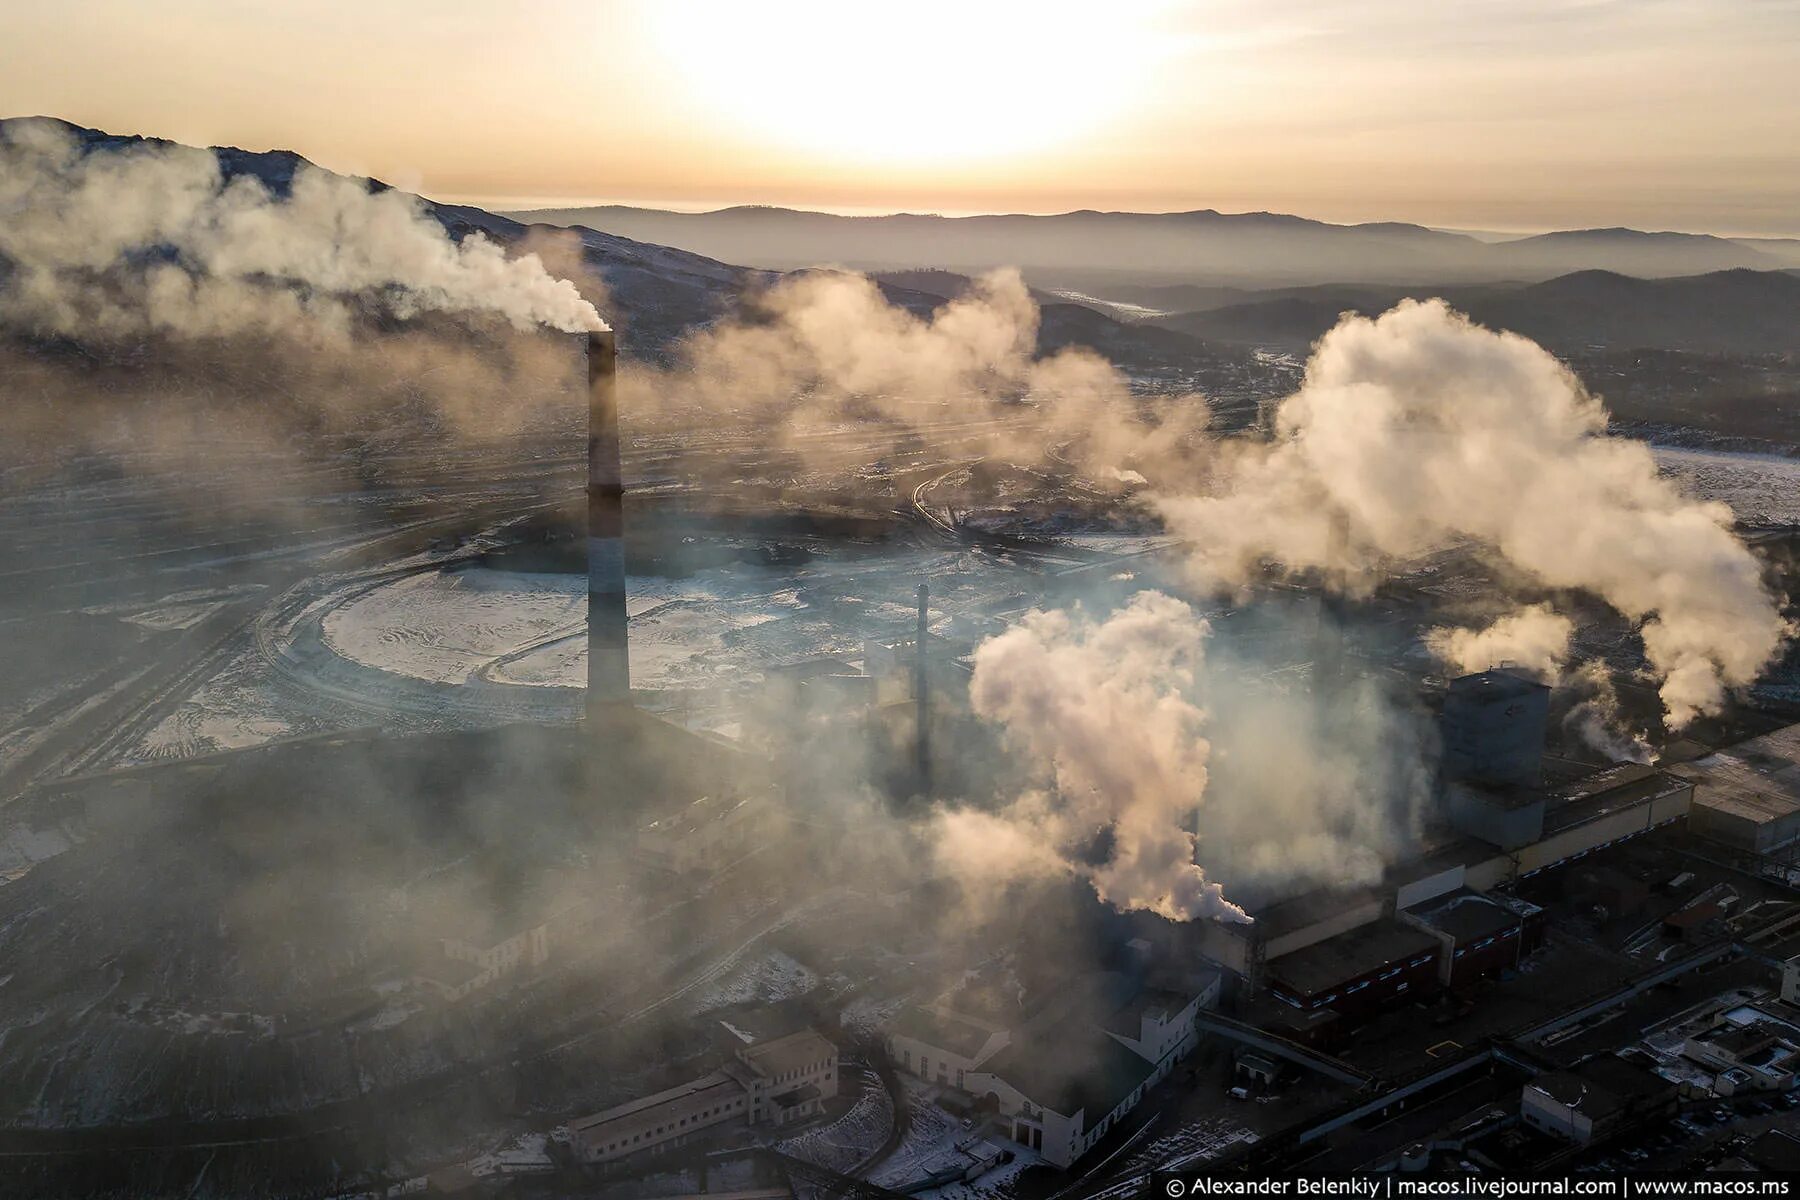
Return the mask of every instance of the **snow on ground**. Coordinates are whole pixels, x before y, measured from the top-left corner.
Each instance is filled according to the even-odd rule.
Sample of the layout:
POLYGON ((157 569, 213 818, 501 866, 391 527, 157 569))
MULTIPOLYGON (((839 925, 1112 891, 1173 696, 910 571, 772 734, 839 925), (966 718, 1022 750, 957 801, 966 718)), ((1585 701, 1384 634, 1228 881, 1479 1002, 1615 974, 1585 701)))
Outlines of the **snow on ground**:
POLYGON ((1800 460, 1778 456, 1656 446, 1653 451, 1661 471, 1679 480, 1691 493, 1706 499, 1725 501, 1745 522, 1764 524, 1800 524, 1800 460))
POLYGON ((867 1173, 866 1178, 878 1186, 898 1189, 925 1176, 931 1164, 955 1153, 957 1144, 976 1136, 976 1130, 968 1129, 933 1102, 937 1089, 910 1076, 900 1075, 907 1090, 910 1114, 908 1130, 900 1146, 867 1173))
POLYGON ((333 651, 355 662, 405 676, 444 683, 464 682, 492 661, 550 635, 576 630, 586 622, 585 576, 476 570, 414 574, 370 589, 327 613, 322 624, 324 641, 333 651))
POLYGON ((771 1003, 805 994, 818 986, 818 976, 812 970, 782 951, 772 950, 748 960, 702 994, 694 1011, 703 1013, 721 1008, 755 1002, 771 1003))
POLYGON ((1223 1118, 1209 1118, 1190 1123, 1154 1139, 1132 1153, 1126 1164, 1127 1171, 1138 1171, 1179 1169, 1214 1160, 1243 1144, 1254 1143, 1258 1138, 1254 1132, 1223 1118))
POLYGON ((879 1036, 898 1015, 910 999, 911 993, 889 997, 860 996, 844 1007, 840 1017, 841 1026, 859 1038, 871 1038, 879 1036))
POLYGON ((841 1172, 849 1172, 863 1162, 883 1144, 893 1128, 894 1113, 891 1099, 873 1071, 845 1071, 839 1083, 846 1089, 857 1088, 857 1097, 852 1106, 838 1119, 778 1143, 777 1147, 782 1153, 841 1172))
POLYGON ((995 1141, 996 1145, 1003 1144, 1015 1154, 1013 1160, 993 1167, 972 1180, 952 1182, 916 1193, 923 1200, 1002 1200, 1013 1195, 1013 1186, 1019 1175, 1030 1168, 1045 1164, 1045 1160, 1039 1155, 1015 1144, 995 1141))
POLYGON ((393 999, 389 999, 377 1012, 368 1017, 345 1026, 348 1032, 363 1033, 374 1032, 394 1027, 427 1008, 424 1004, 393 999))
POLYGON ((124 618, 128 623, 159 631, 186 630, 218 612, 227 604, 226 600, 200 603, 178 604, 139 611, 124 618))

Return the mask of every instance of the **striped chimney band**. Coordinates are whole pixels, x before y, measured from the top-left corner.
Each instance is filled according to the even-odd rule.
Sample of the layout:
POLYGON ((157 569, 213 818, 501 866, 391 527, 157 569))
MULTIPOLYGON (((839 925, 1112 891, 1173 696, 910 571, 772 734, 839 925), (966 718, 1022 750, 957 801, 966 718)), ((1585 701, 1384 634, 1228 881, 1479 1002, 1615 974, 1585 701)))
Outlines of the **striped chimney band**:
POLYGON ((589 402, 587 555, 589 579, 587 704, 590 716, 630 702, 625 565, 623 543, 623 487, 617 402, 615 334, 608 331, 589 333, 587 343, 589 402))

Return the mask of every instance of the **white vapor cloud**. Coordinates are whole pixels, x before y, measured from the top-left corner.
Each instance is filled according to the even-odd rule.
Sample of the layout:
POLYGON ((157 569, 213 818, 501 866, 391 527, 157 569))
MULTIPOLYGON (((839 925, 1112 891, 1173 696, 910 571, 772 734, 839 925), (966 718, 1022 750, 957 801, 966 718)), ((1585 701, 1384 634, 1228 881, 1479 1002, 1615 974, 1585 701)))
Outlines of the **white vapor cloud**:
POLYGON ((1641 442, 1605 437, 1606 411, 1553 356, 1525 338, 1478 327, 1440 301, 1404 302, 1378 319, 1349 316, 1319 342, 1300 391, 1280 406, 1274 443, 1240 448, 1221 462, 1216 485, 1203 495, 1165 491, 1158 504, 1171 530, 1188 539, 1194 573, 1208 587, 1240 583, 1268 559, 1291 571, 1322 570, 1344 587, 1368 586, 1395 563, 1465 540, 1478 543, 1548 588, 1585 589, 1637 623, 1671 730, 1720 708, 1730 690, 1750 685, 1776 654, 1788 631, 1762 579, 1760 564, 1733 533, 1727 506, 1693 500, 1658 474, 1653 457, 1641 442))
POLYGON ((572 283, 550 275, 535 254, 514 258, 477 232, 455 242, 414 197, 395 191, 370 192, 365 184, 302 164, 293 177, 291 194, 282 198, 248 175, 226 181, 212 152, 174 145, 83 149, 66 131, 47 122, 13 121, 0 138, 0 255, 7 263, 0 294, 10 321, 48 333, 72 335, 163 333, 182 338, 264 333, 343 342, 359 306, 367 305, 401 318, 432 312, 496 314, 521 330, 544 326, 569 332, 604 329, 605 323, 572 283))
POLYGON ((890 303, 872 279, 852 272, 814 271, 789 275, 750 300, 744 311, 688 337, 673 369, 633 366, 631 379, 639 395, 675 409, 738 412, 769 422, 776 434, 796 432, 849 419, 885 422, 901 435, 950 418, 984 425, 960 430, 959 448, 1031 462, 1062 454, 1095 482, 1115 488, 1144 479, 1130 464, 1178 453, 1207 424, 1208 410, 1199 396, 1137 397, 1114 365, 1088 349, 1071 347, 1042 358, 1035 355, 1040 312, 1018 271, 1007 269, 976 278, 965 292, 924 317, 890 303))
POLYGON ((1100 898, 1122 909, 1146 909, 1177 920, 1204 916, 1244 922, 1249 919, 1196 864, 1193 825, 1207 782, 1206 714, 1190 696, 1203 660, 1209 624, 1179 600, 1147 592, 1101 623, 1067 612, 1035 612, 977 649, 970 695, 977 714, 1000 724, 1027 760, 1047 765, 1049 778, 996 813, 946 807, 935 815, 939 859, 961 878, 1009 879, 1064 871, 1087 878, 1100 898))
POLYGON ((1507 614, 1482 629, 1439 627, 1427 633, 1426 646, 1441 663, 1458 674, 1478 673, 1507 663, 1549 680, 1557 678, 1567 658, 1574 622, 1543 604, 1533 604, 1507 614))

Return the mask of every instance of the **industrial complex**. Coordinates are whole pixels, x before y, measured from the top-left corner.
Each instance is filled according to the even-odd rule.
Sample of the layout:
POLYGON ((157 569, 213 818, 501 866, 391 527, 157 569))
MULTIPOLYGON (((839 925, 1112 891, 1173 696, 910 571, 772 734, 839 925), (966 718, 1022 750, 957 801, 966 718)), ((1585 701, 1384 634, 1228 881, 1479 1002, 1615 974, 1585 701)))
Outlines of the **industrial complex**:
MULTIPOLYGON (((474 547, 417 547, 404 566, 291 585, 259 634, 291 690, 374 705, 326 655, 387 638, 327 617, 404 579, 429 579, 485 605, 478 565, 523 552, 540 618, 459 684, 365 668, 398 711, 435 688, 464 698, 482 727, 347 731, 55 777, 22 795, 1 863, 10 900, 56 885, 75 894, 34 937, 49 966, 36 986, 80 999, 70 1028, 22 1022, 0 1049, 18 1056, 14 1100, 66 1112, 103 1072, 154 1078, 117 1116, 180 1126, 179 1162, 246 1122, 307 1146, 346 1119, 382 1133, 356 1149, 372 1195, 472 1191, 583 1195, 938 1198, 1143 1195, 1153 1168, 1201 1165, 1223 1172, 1359 1170, 1502 1173, 1603 1161, 1678 1129, 1713 1161, 1784 1161, 1779 1124, 1800 1072, 1800 733, 1786 713, 1744 711, 1639 763, 1607 761, 1558 732, 1567 703, 1539 674, 1504 665, 1445 679, 1348 651, 1333 624, 1409 630, 1423 593, 1320 604, 1310 585, 1286 583, 1207 616, 1249 644, 1276 643, 1258 687, 1317 695, 1371 676, 1428 730, 1427 795, 1395 852, 1354 879, 1274 878, 1245 893, 1249 920, 1172 917, 1103 903, 1068 862, 1029 890, 973 895, 920 835, 954 797, 997 795, 1009 747, 970 699, 978 647, 1047 597, 1130 599, 1166 542, 1071 556, 983 539, 983 556, 1030 555, 1041 595, 1010 582, 972 596, 934 578, 882 578, 882 603, 775 588, 783 606, 831 610, 829 636, 765 670, 727 722, 674 689, 633 688, 658 655, 631 656, 634 619, 682 621, 685 601, 634 597, 612 333, 584 339, 589 422, 584 536, 496 534, 474 547), (130 846, 154 848, 151 875, 124 904, 77 888, 130 846), (255 1065, 223 1086, 182 1038, 218 1038, 255 1065), (132 939, 184 930, 166 965, 130 957, 132 939), (541 566, 573 552, 586 576, 578 598, 541 566), (330 894, 301 887, 303 864, 331 863, 345 883, 330 894), (553 669, 586 654, 580 703, 553 669), (1285 606, 1310 613, 1309 637, 1292 637, 1285 606), (89 974, 87 960, 121 964, 123 983, 89 974), (171 1112, 159 1098, 185 1091, 205 1099, 171 1112)), ((775 622, 768 614, 708 608, 719 648, 775 622)), ((759 572, 781 555, 758 540, 759 572)), ((1109 830, 1081 851, 1103 859, 1109 830)))

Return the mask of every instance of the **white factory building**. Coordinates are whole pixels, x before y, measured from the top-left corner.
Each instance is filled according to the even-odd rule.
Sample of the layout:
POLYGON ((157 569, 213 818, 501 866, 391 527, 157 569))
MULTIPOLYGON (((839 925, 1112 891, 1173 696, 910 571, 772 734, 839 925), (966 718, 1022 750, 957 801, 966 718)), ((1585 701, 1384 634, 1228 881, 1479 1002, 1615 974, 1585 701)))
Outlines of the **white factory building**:
POLYGON ((1148 986, 1134 976, 1100 971, 1080 978, 1009 1025, 955 1010, 944 1002, 904 1010, 889 1027, 886 1040, 896 1067, 1000 1114, 1013 1141, 1066 1168, 1090 1150, 1192 1051, 1197 1041, 1197 1013, 1217 1006, 1222 979, 1210 971, 1178 987, 1148 986))

